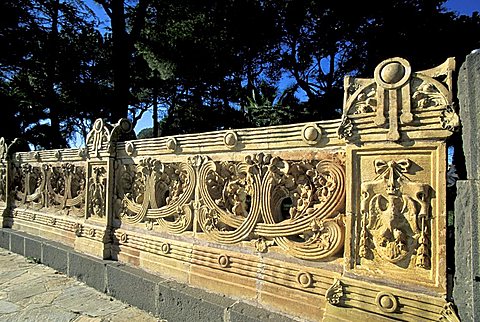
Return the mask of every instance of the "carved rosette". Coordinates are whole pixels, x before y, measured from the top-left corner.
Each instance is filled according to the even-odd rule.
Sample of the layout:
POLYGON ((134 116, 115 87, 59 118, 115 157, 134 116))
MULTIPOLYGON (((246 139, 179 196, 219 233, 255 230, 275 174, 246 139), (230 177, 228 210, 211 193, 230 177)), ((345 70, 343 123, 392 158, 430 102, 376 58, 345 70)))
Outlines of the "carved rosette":
POLYGON ((371 260, 377 257, 397 265, 408 265, 412 261, 415 266, 426 269, 430 268, 430 254, 431 214, 430 205, 433 191, 429 185, 412 181, 408 176, 412 163, 409 159, 385 161, 378 159, 374 163, 376 176, 373 180, 362 183, 361 188, 361 198, 360 205, 361 217, 360 238, 358 252, 359 259, 371 260))
POLYGON ((234 244, 255 238, 258 251, 265 252, 270 245, 279 246, 291 255, 299 258, 313 260, 324 258, 332 255, 339 251, 343 245, 344 230, 342 217, 338 214, 343 211, 345 194, 343 165, 334 160, 288 161, 260 153, 252 156, 246 156, 244 162, 220 162, 208 161, 204 163, 199 172, 199 196, 202 204, 198 212, 198 221, 203 231, 213 239, 221 243, 234 244))
POLYGON ((195 173, 193 167, 186 163, 163 163, 155 159, 148 158, 140 161, 139 165, 123 166, 119 171, 119 182, 117 182, 117 197, 121 205, 119 211, 119 218, 123 221, 130 224, 145 223, 150 230, 157 226, 173 233, 181 233, 191 228, 193 220, 193 211, 190 205, 194 196, 195 182, 195 173))

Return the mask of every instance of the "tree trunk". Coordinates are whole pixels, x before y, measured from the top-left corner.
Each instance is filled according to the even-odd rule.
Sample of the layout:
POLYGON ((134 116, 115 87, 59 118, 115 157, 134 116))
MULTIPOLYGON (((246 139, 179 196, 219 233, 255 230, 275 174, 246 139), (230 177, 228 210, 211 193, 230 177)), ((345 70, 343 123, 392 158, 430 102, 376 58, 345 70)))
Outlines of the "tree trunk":
POLYGON ((158 137, 158 95, 157 84, 155 83, 153 87, 153 111, 152 115, 153 127, 153 136, 154 138, 158 137))
POLYGON ((126 30, 124 0, 111 0, 111 22, 112 30, 113 50, 112 54, 114 81, 114 97, 112 101, 113 104, 111 110, 111 122, 115 123, 121 118, 125 118, 128 116, 129 96, 129 49, 128 36, 126 30))
POLYGON ((67 146, 66 140, 60 131, 60 120, 61 118, 60 113, 61 109, 55 90, 56 69, 58 54, 57 56, 58 46, 58 24, 60 0, 53 0, 51 3, 51 15, 52 23, 48 41, 47 64, 46 68, 47 74, 47 92, 47 100, 46 105, 49 109, 50 125, 51 132, 49 133, 51 145, 50 148, 63 148, 67 146))

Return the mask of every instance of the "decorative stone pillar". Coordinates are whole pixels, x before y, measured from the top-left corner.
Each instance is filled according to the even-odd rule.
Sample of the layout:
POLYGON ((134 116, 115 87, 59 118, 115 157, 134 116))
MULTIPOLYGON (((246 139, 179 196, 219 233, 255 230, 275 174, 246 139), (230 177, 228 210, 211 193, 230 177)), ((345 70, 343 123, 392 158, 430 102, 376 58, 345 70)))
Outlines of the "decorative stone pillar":
POLYGON ((8 182, 9 184, 7 177, 8 169, 7 146, 4 138, 2 136, 0 139, 0 210, 2 214, 2 227, 8 227, 8 220, 5 218, 9 217, 8 208, 8 182))
POLYGON ((132 124, 126 119, 122 119, 114 126, 106 123, 101 119, 97 119, 94 124, 86 139, 87 148, 85 215, 85 222, 78 225, 75 232, 77 236, 75 243, 75 249, 98 257, 105 258, 111 258, 111 245, 112 239, 111 235, 112 219, 113 194, 114 176, 114 164, 116 153, 116 142, 132 136, 133 132, 132 124))
POLYGON ((479 143, 480 137, 479 129, 480 115, 480 50, 467 56, 465 63, 461 67, 458 80, 458 94, 463 130, 463 146, 466 162, 467 180, 457 181, 457 198, 455 202, 455 277, 453 295, 456 304, 462 321, 475 321, 480 320, 480 219, 479 209, 480 191, 480 169, 478 163, 480 159, 479 143))
POLYGON ((326 315, 333 320, 341 316, 348 320, 363 320, 365 311, 395 319, 401 312, 403 320, 418 320, 414 312, 420 312, 422 319, 431 320, 444 319, 455 322, 455 315, 450 304, 446 303, 446 139, 459 124, 459 119, 452 107, 452 74, 455 63, 452 58, 436 68, 414 73, 409 62, 399 57, 383 61, 376 67, 373 79, 346 78, 344 112, 338 135, 347 142, 346 199, 347 227, 345 249, 345 272, 340 281, 344 295, 337 301, 337 308, 327 307, 326 315), (353 309, 346 313, 340 309, 344 304, 353 309), (361 301, 357 301, 356 294, 366 294, 361 301))
POLYGON ((0 139, 0 209, 2 220, 2 227, 11 227, 11 212, 10 210, 12 198, 11 189, 12 180, 10 158, 11 160, 11 147, 17 143, 17 138, 8 145, 7 145, 5 140, 2 136, 0 139))

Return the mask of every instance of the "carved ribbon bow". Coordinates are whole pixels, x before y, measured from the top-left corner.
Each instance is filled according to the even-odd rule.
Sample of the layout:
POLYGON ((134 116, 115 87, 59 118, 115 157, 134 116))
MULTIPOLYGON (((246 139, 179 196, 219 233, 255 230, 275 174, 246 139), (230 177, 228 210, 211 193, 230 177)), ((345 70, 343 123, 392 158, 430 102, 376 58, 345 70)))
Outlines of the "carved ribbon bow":
POLYGON ((401 177, 403 173, 407 173, 411 165, 411 161, 407 159, 398 161, 393 161, 376 160, 374 161, 375 171, 378 175, 377 179, 378 178, 382 177, 387 180, 387 192, 390 194, 394 194, 397 190, 395 183, 399 177, 401 177))

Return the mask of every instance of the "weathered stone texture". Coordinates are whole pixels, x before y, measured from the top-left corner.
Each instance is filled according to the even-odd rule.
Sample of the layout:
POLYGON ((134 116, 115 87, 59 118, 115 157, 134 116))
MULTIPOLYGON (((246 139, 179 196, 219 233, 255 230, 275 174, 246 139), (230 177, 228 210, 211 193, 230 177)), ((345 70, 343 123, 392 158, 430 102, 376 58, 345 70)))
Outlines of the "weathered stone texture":
POLYGON ((25 252, 24 256, 28 258, 30 258, 37 262, 40 262, 42 257, 42 241, 26 237, 25 238, 24 240, 25 244, 25 252))
POLYGON ((6 249, 10 250, 10 233, 4 232, 6 231, 1 230, 0 233, 0 247, 6 249))
POLYGON ((41 262, 48 266, 52 267, 58 271, 66 274, 68 271, 68 251, 67 247, 56 243, 51 242, 47 244, 43 244, 43 252, 41 262))
POLYGON ((238 302, 233 305, 229 310, 229 322, 256 322, 260 321, 283 322, 289 322, 293 320, 285 316, 264 310, 265 309, 255 307, 242 302, 238 302))
POLYGON ((105 282, 105 273, 106 265, 105 261, 100 260, 89 256, 73 252, 68 252, 69 262, 68 275, 74 277, 101 292, 105 292, 106 287, 105 282))
POLYGON ((226 308, 236 302, 232 299, 186 286, 173 281, 169 281, 164 283, 159 284, 159 298, 158 315, 170 321, 197 321, 201 322, 214 321, 224 321, 224 316, 226 308))
POLYGON ((479 231, 480 231, 479 211, 480 189, 480 180, 457 181, 457 198, 455 206, 455 278, 453 295, 462 321, 474 321, 480 319, 480 267, 479 263, 480 249, 479 231))
POLYGON ((38 265, 6 250, 0 249, 0 321, 46 321, 59 322, 63 321, 90 322, 98 322, 103 321, 118 322, 122 321, 147 322, 159 321, 152 316, 139 310, 85 286, 81 283, 56 272, 52 269, 42 265, 38 265))
POLYGON ((466 161, 467 175, 467 179, 480 179, 480 169, 479 165, 480 159, 480 134, 479 130, 480 122, 480 51, 467 56, 465 63, 461 67, 458 78, 458 96, 460 107, 460 116, 462 121, 463 133, 463 147, 466 161))
POLYGON ((16 234, 12 234, 10 238, 11 238, 11 243, 10 250, 15 253, 22 255, 24 255, 25 244, 24 241, 24 237, 20 235, 16 234))
POLYGON ((480 153, 479 148, 480 132, 478 131, 480 123, 480 52, 469 54, 461 68, 458 83, 458 95, 463 128, 463 146, 466 160, 467 180, 457 182, 457 198, 455 202, 455 277, 453 294, 454 300, 458 308, 460 318, 464 321, 475 321, 480 320, 480 240, 479 236, 480 228, 479 202, 480 198, 480 153))
POLYGON ((108 294, 120 300, 131 304, 141 309, 156 314, 157 284, 163 280, 163 279, 145 272, 141 272, 130 267, 120 264, 108 264, 106 270, 107 268, 107 288, 106 290, 108 294))

